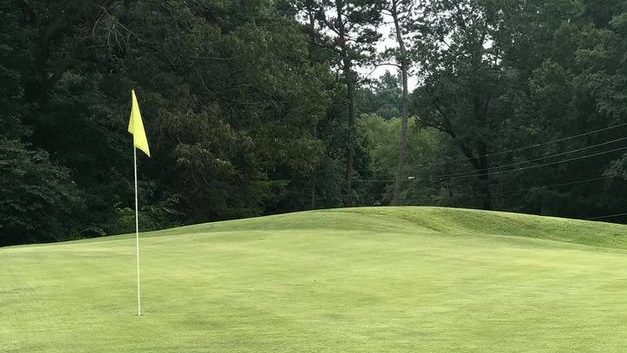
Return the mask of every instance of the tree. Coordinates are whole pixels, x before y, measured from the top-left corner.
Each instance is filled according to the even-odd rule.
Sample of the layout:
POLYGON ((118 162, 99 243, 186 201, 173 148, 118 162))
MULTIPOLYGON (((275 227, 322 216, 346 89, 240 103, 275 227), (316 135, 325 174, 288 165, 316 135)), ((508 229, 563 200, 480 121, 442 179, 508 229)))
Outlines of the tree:
POLYGON ((94 2, 59 1, 52 3, 37 1, 2 3, 0 58, 0 76, 4 79, 0 127, 2 136, 28 141, 29 150, 47 151, 52 165, 64 168, 82 192, 88 211, 80 215, 81 223, 92 228, 96 234, 126 231, 126 205, 132 204, 132 159, 130 139, 126 131, 130 88, 138 91, 154 158, 141 161, 140 194, 154 215, 168 214, 164 222, 147 222, 156 227, 185 223, 256 215, 304 208, 310 197, 305 191, 308 180, 323 160, 324 144, 314 133, 314 128, 326 115, 331 98, 327 88, 332 78, 328 64, 311 62, 307 34, 294 19, 286 16, 267 1, 218 3, 207 1, 155 2, 104 1, 94 2))
POLYGON ((0 246, 6 245, 56 241, 71 238, 69 230, 79 225, 75 218, 82 204, 82 199, 76 186, 70 178, 68 170, 51 163, 48 154, 40 150, 31 151, 21 142, 0 137, 0 172, 3 176, 0 180, 0 193, 3 195, 0 204, 0 246))
POLYGON ((566 2, 560 3, 474 0, 455 1, 434 0, 425 3, 420 7, 422 32, 420 40, 419 60, 426 77, 414 103, 423 124, 436 128, 448 135, 476 173, 477 193, 481 199, 481 208, 493 209, 492 189, 494 173, 490 173, 494 161, 489 160, 492 153, 510 145, 510 137, 516 133, 512 128, 519 129, 529 117, 524 111, 529 89, 527 84, 535 69, 551 52, 551 38, 563 19, 572 14, 572 5, 566 2))
POLYGON ((301 10, 310 21, 310 27, 313 23, 311 16, 314 12, 319 32, 323 33, 328 40, 323 41, 337 56, 334 64, 342 74, 342 79, 345 89, 345 106, 347 118, 346 161, 345 205, 353 205, 353 186, 356 137, 356 123, 355 96, 359 80, 355 68, 373 57, 375 49, 374 43, 379 39, 380 35, 376 30, 377 26, 380 21, 380 0, 332 0, 314 1, 305 1, 301 10))
POLYGON ((413 49, 410 40, 410 36, 417 36, 414 32, 417 27, 415 23, 417 21, 414 11, 415 0, 388 0, 384 9, 392 19, 394 27, 393 32, 394 37, 397 43, 397 47, 386 52, 384 56, 389 57, 393 57, 400 72, 402 85, 401 108, 401 127, 398 163, 396 170, 395 177, 394 196, 393 194, 392 205, 398 205, 400 201, 400 196, 407 155, 408 124, 409 118, 409 90, 408 85, 409 75, 412 63, 411 56, 413 49))
MULTIPOLYGON (((396 137, 400 135, 402 124, 402 119, 385 119, 374 114, 363 115, 360 121, 360 133, 366 138, 366 144, 370 159, 372 174, 368 176, 371 179, 365 197, 369 204, 386 204, 390 203, 394 194, 394 185, 387 182, 393 179, 398 162, 399 146, 396 137)), ((441 192, 431 184, 429 174, 421 165, 440 158, 445 152, 442 142, 444 136, 435 129, 427 128, 420 128, 414 118, 410 122, 407 146, 408 158, 406 166, 407 170, 411 170, 413 178, 402 192, 401 197, 404 205, 423 204, 444 206, 451 205, 441 192)))
POLYGON ((391 73, 387 69, 384 74, 376 80, 367 85, 363 85, 357 94, 356 105, 357 110, 362 114, 375 114, 383 118, 390 120, 401 116, 401 111, 402 85, 399 76, 391 73))
POLYGON ((421 90, 421 100, 417 103, 422 111, 421 117, 424 124, 436 128, 450 136, 477 172, 481 193, 485 195, 482 204, 483 209, 492 209, 492 200, 490 189, 489 160, 487 156, 498 133, 499 116, 495 116, 492 105, 500 87, 499 80, 502 60, 498 41, 494 42, 497 38, 502 17, 498 2, 489 4, 479 0, 467 0, 455 2, 435 0, 421 5, 422 19, 425 24, 423 37, 421 43, 420 62, 428 76, 421 90))

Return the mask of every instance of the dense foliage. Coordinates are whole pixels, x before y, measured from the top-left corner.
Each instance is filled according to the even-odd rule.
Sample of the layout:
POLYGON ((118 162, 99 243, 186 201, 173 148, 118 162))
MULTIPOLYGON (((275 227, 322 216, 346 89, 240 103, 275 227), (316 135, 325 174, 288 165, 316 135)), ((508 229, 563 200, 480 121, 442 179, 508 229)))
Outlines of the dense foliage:
POLYGON ((470 0, 379 1, 375 0, 130 1, 120 0, 73 1, 9 0, 0 3, 0 245, 56 240, 131 231, 133 226, 133 182, 131 138, 126 132, 131 87, 137 90, 154 158, 139 158, 141 221, 143 229, 315 208, 392 203, 397 175, 397 203, 489 208, 585 218, 623 213, 627 209, 626 188, 627 76, 627 0, 562 0, 558 1, 470 0), (399 163, 403 108, 403 75, 389 72, 376 82, 367 81, 368 65, 393 61, 421 79, 408 100, 411 115, 403 160, 399 163), (398 5, 398 37, 379 26, 398 5), (378 54, 376 49, 389 35, 402 40, 404 51, 391 48, 378 54))

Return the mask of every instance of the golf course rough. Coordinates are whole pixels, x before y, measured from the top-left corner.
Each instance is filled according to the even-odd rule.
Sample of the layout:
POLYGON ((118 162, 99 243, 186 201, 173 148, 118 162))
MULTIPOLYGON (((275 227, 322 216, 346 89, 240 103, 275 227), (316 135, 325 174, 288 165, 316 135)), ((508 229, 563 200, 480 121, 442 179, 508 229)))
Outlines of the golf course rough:
POLYGON ((135 317, 135 247, 134 234, 63 243, 0 248, 0 352, 22 353, 49 352, 178 352, 320 352, 339 353, 362 352, 603 352, 627 352, 627 226, 481 211, 414 207, 349 209, 308 212, 207 224, 141 234, 142 317, 135 317))

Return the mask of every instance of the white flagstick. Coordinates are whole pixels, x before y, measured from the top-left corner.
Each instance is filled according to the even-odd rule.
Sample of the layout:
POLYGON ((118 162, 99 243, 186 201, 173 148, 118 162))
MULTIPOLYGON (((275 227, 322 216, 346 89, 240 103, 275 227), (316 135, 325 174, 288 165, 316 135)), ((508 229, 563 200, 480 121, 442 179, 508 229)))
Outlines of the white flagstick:
POLYGON ((140 292, 141 294, 140 281, 139 253, 139 239, 138 216, 138 189, 137 166, 137 157, 136 148, 133 143, 134 159, 134 166, 135 188, 135 197, 136 227, 136 260, 137 282, 137 316, 141 316, 141 299, 140 292))

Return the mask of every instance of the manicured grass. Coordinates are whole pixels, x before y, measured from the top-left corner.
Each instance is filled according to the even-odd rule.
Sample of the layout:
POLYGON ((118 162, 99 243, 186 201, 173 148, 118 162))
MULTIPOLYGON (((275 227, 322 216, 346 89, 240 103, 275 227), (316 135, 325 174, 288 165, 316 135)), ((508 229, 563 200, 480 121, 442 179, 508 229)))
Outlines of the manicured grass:
POLYGON ((49 352, 327 352, 331 353, 368 352, 627 352, 627 226, 499 213, 431 208, 375 208, 309 212, 180 228, 141 235, 144 317, 135 317, 135 249, 132 235, 50 245, 0 248, 0 352, 49 352))

